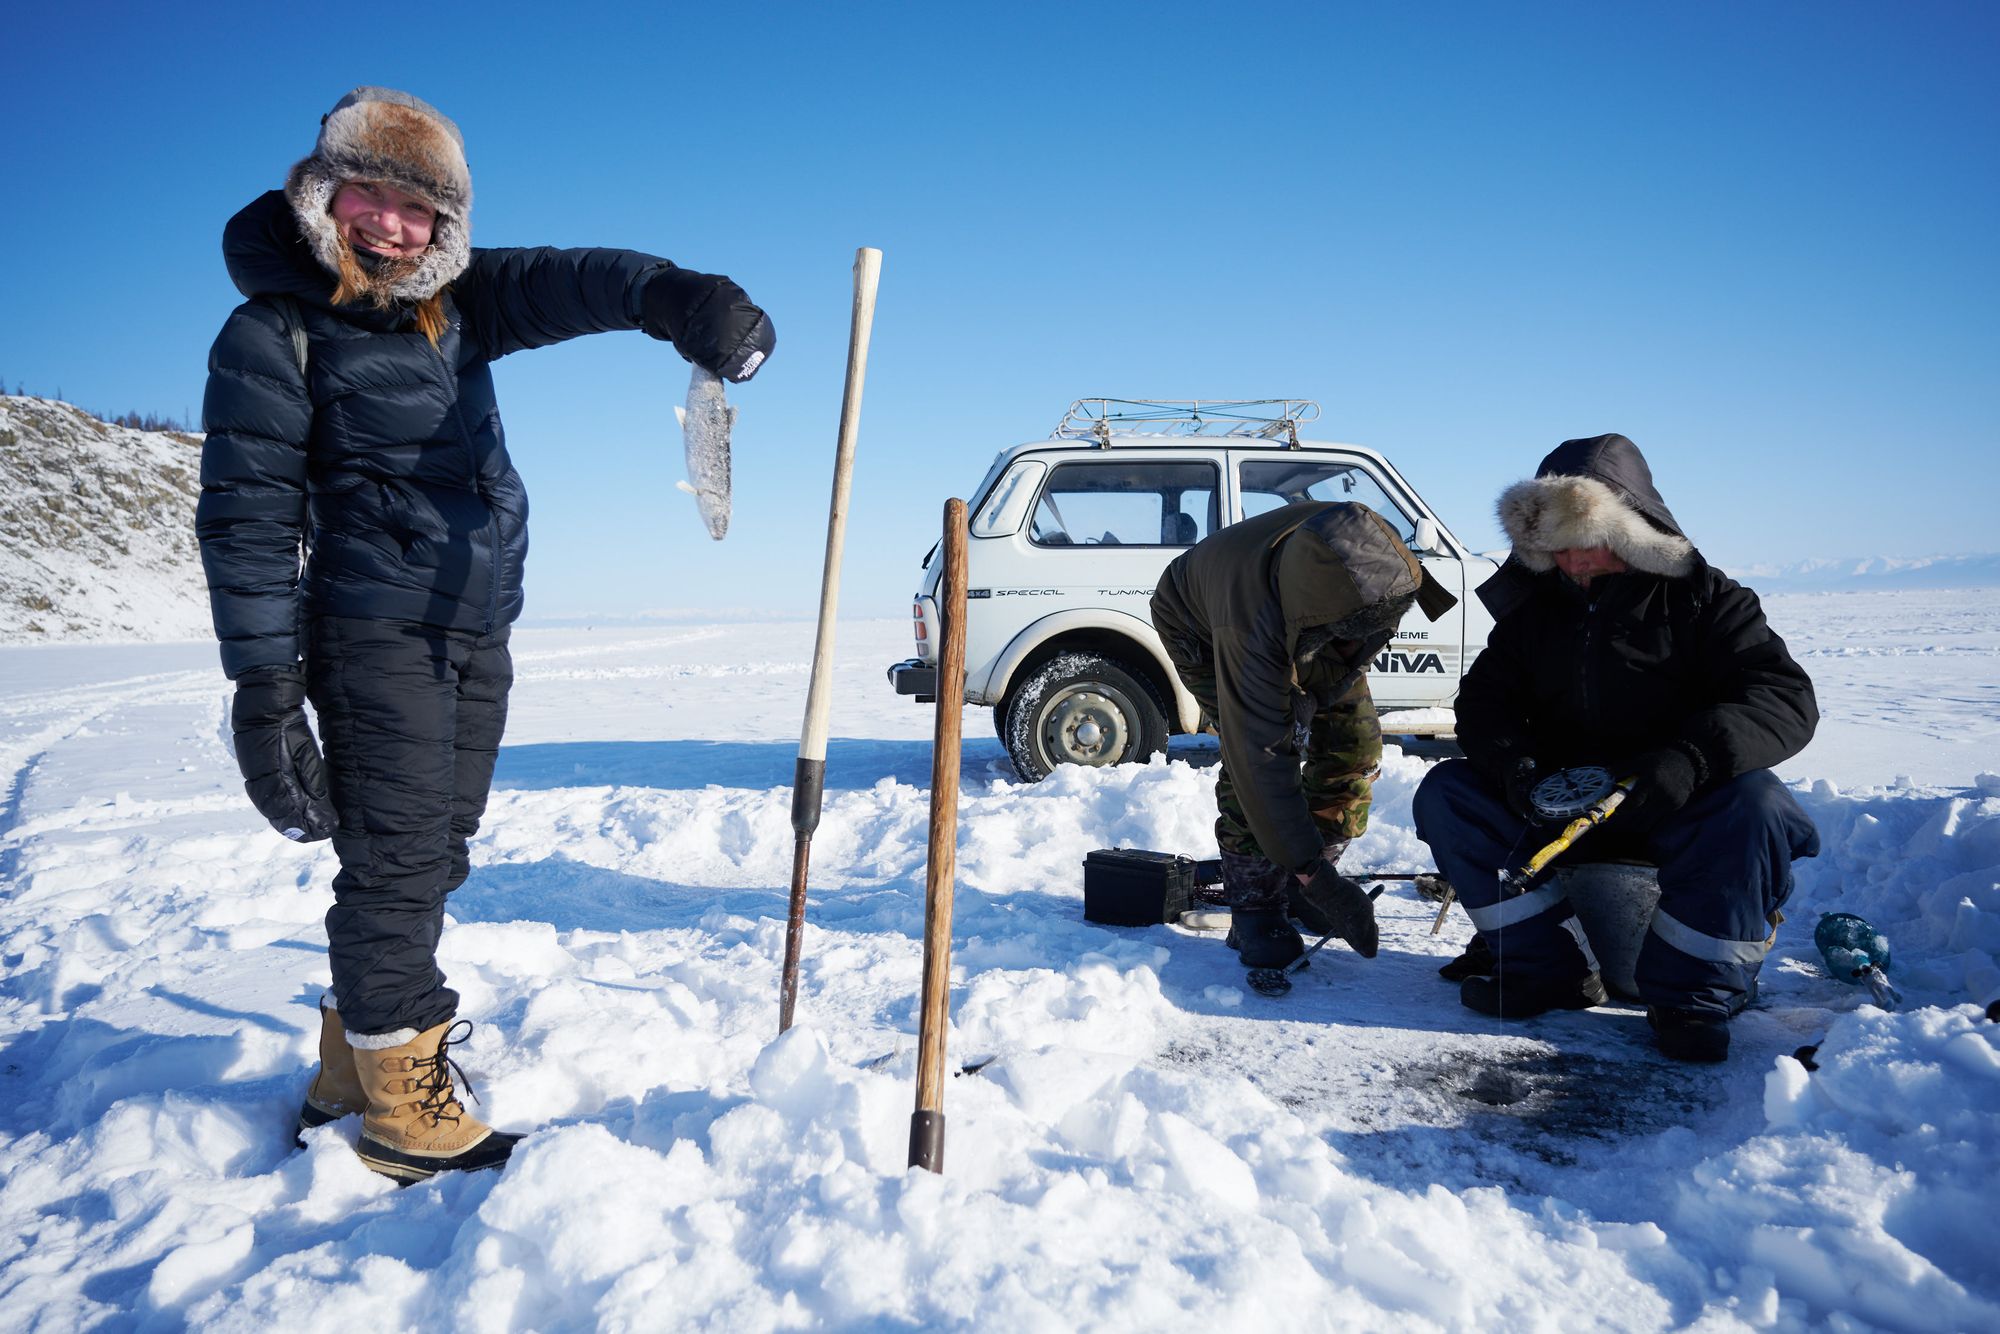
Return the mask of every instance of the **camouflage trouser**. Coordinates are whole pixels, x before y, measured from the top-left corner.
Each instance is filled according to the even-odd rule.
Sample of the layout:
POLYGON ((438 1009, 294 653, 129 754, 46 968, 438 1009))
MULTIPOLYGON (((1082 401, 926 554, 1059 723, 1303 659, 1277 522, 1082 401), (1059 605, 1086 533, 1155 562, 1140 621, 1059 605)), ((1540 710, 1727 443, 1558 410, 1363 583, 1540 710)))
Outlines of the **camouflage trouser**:
MULTIPOLYGON (((1308 730, 1301 775, 1303 790, 1325 846, 1343 845, 1366 830, 1374 776, 1378 773, 1382 751, 1380 722, 1364 675, 1339 700, 1314 710, 1308 730)), ((1215 791, 1218 814, 1214 832, 1223 855, 1224 886, 1233 908, 1280 906, 1289 875, 1268 861, 1250 830, 1237 790, 1225 764, 1217 768, 1215 791)), ((1204 730, 1214 730, 1217 685, 1213 665, 1205 652, 1193 652, 1194 645, 1167 643, 1177 674, 1202 708, 1204 730)))
MULTIPOLYGON (((1342 699, 1313 713, 1302 768, 1302 787, 1324 843, 1346 842, 1358 837, 1366 830, 1374 777, 1378 774, 1383 747, 1379 720, 1364 676, 1342 699)), ((1221 849, 1243 855, 1263 855, 1250 831, 1234 784, 1225 766, 1218 766, 1215 790, 1218 810, 1216 836, 1221 849)))

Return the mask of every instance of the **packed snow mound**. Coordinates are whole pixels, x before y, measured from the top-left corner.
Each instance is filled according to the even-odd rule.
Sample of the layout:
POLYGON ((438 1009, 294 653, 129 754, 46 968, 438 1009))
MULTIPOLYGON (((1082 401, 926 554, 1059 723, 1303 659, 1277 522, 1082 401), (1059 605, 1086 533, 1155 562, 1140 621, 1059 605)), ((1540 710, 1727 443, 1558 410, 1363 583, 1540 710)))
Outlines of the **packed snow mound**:
POLYGON ((199 437, 176 432, 144 431, 105 423, 71 404, 36 397, 0 396, 0 533, 0 644, 90 640, 174 640, 207 636, 212 630, 192 516, 199 493, 199 437))
MULTIPOLYGON (((1727 1066, 1681 1067, 1658 1056, 1637 1009, 1617 1005, 1508 1025, 1467 1012, 1434 973, 1469 934, 1397 886, 1381 899, 1382 954, 1369 962, 1331 946, 1280 1002, 1255 996, 1215 933, 1102 927, 1082 920, 1079 864, 1100 845, 1212 854, 1212 772, 1180 758, 1019 783, 981 713, 967 717, 949 1051, 946 1143, 943 1176, 905 1170, 922 942, 930 714, 887 691, 879 668, 905 652, 905 623, 842 624, 825 812, 815 840, 797 1027, 775 1035, 791 851, 790 782, 811 625, 517 633, 515 713, 471 879, 452 899, 441 963, 478 1028, 458 1053, 495 1125, 532 1131, 507 1170, 399 1189, 359 1166, 352 1118, 290 1143, 317 1031, 331 851, 285 843, 249 811, 226 750, 226 687, 206 646, 0 654, 0 870, 0 1327, 268 1329, 288 1311, 379 1328, 1467 1329, 1988 1329, 2000 1327, 2000 1273, 1989 1241, 1994 1161, 2000 1161, 2000 1027, 1984 1017, 2000 980, 2000 753, 1948 785, 1893 781, 1916 750, 1962 755, 1945 737, 1959 694, 1905 696, 1925 725, 1881 746, 1874 772, 1791 780, 1822 833, 1727 1066), (1819 967, 1811 925, 1833 910, 1862 914, 1890 937, 1905 1007, 1889 1014, 1819 967)), ((1428 762, 1391 748, 1351 871, 1428 868, 1409 809, 1428 762)), ((2000 689, 1996 658, 1965 655, 1953 691, 2000 689)), ((1865 657, 1828 656, 1815 673, 1834 701, 1865 657)), ((1834 639, 1795 617, 1805 598, 1782 609, 1795 642, 1834 639)), ((2000 625, 2000 607, 1975 599, 1958 610, 2000 625)))

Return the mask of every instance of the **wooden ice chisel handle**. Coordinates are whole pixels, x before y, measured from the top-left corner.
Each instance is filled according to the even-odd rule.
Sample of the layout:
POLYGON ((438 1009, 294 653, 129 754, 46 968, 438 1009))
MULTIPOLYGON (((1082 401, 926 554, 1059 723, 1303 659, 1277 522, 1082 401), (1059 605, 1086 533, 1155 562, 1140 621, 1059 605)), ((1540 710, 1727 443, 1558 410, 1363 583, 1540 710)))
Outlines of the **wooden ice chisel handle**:
POLYGON ((943 537, 942 626, 937 684, 926 884, 923 970, 920 1000, 916 1110, 912 1115, 909 1166, 942 1171, 944 1123, 942 1100, 949 1004, 949 979, 964 682, 968 531, 966 502, 953 498, 945 506, 943 537))
POLYGON ((788 1030, 793 1021, 801 956, 811 838, 819 823, 823 800, 831 673, 841 565, 855 451, 882 254, 880 250, 864 246, 857 251, 853 269, 854 293, 845 385, 839 423, 818 619, 805 714, 796 763, 792 812, 795 846, 783 965, 781 969, 780 1034, 788 1030))
POLYGON ((824 762, 831 688, 830 677, 839 589, 838 585, 852 477, 855 442, 857 436, 882 256, 881 250, 865 247, 858 249, 853 267, 854 281, 852 316, 844 393, 840 417, 815 649, 799 754, 800 761, 824 762))

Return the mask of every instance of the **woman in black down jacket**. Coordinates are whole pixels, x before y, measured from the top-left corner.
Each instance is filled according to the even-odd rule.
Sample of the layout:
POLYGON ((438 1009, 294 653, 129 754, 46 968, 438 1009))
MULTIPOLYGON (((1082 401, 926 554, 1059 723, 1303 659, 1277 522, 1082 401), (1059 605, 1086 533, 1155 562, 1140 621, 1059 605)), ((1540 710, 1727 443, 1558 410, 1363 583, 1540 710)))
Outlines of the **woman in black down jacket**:
POLYGON ((293 840, 332 839, 340 864, 327 923, 333 989, 322 1003, 321 1059, 299 1116, 300 1130, 364 1112, 359 1154, 373 1169, 404 1180, 503 1164, 517 1138, 482 1125, 455 1097, 448 1048, 470 1031, 435 961, 446 895, 467 877, 467 844, 485 808, 511 685, 508 630, 521 608, 527 498, 505 449, 488 363, 503 355, 590 333, 642 329, 723 378, 747 381, 775 345, 770 321, 733 281, 623 250, 474 249, 469 245, 471 186, 458 127, 426 102, 393 90, 364 87, 346 95, 324 119, 313 154, 227 224, 224 258, 246 301, 232 313, 211 351, 197 529, 225 671, 237 685, 231 725, 247 789, 258 810, 293 840), (325 763, 301 707, 310 696, 320 721, 325 763))

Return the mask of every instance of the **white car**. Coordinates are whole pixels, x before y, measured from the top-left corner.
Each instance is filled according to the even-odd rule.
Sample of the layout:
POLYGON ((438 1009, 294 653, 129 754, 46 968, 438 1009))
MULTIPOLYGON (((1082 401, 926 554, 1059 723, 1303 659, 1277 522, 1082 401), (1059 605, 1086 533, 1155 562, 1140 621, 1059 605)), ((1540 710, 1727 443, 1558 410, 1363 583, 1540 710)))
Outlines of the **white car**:
MULTIPOLYGON (((1446 734, 1461 675, 1485 642, 1492 621, 1472 592, 1497 566, 1460 543, 1386 457, 1361 446, 1300 440, 1297 426, 1319 416, 1311 400, 1084 400, 1076 401, 1051 437, 1001 451, 969 503, 966 701, 995 707, 997 729, 1022 777, 1036 781, 1063 763, 1099 765, 1141 760, 1164 749, 1170 736, 1200 729, 1199 707, 1180 684, 1149 618, 1149 602, 1159 574, 1176 555, 1225 525, 1288 503, 1333 500, 1363 502, 1380 513, 1459 603, 1434 623, 1413 612, 1370 670, 1371 692, 1393 734, 1446 734), (1390 711, 1424 711, 1397 720, 1390 711)), ((897 693, 935 700, 941 561, 933 548, 913 608, 917 656, 888 668, 897 693)))

